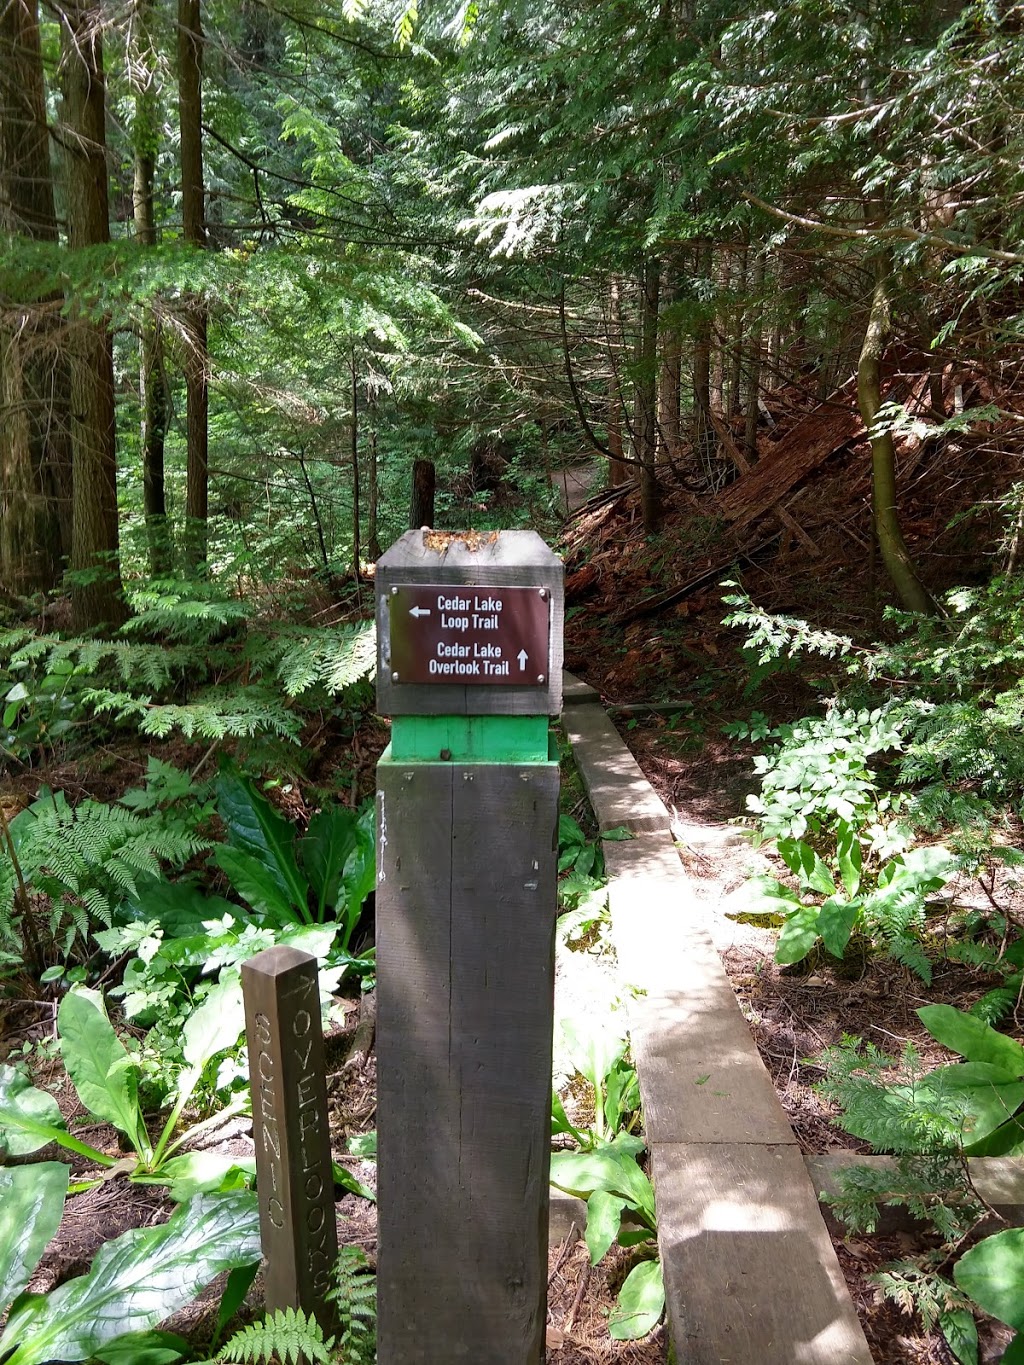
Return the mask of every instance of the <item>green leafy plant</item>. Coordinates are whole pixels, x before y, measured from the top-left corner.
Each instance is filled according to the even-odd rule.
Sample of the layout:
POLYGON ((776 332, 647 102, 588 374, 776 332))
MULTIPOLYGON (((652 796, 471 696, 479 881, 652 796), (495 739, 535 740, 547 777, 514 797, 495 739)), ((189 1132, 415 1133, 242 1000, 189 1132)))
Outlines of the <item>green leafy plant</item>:
POLYGON ((358 814, 338 805, 322 810, 311 821, 303 839, 235 765, 225 764, 217 782, 218 806, 229 840, 215 850, 214 858, 240 896, 270 924, 278 926, 336 923, 339 933, 330 959, 364 974, 372 970, 372 950, 356 955, 351 950, 364 903, 375 885, 374 811, 370 803, 358 814))
POLYGON ((861 840, 854 826, 839 818, 828 863, 808 842, 790 837, 777 839, 779 855, 798 882, 796 891, 769 874, 755 878, 747 884, 751 893, 750 913, 781 919, 782 929, 774 955, 781 965, 802 961, 820 940, 831 956, 842 958, 855 931, 882 943, 890 955, 907 964, 924 980, 931 980, 931 966, 919 940, 924 929, 926 898, 942 888, 956 869, 958 861, 943 846, 925 846, 903 852, 885 862, 873 875, 866 875, 861 840), (825 899, 806 904, 807 894, 825 899))
MULTIPOLYGON (((9 822, 9 839, 0 839, 0 867, 9 864, 17 884, 47 895, 52 906, 43 926, 35 913, 30 931, 41 956, 67 956, 78 938, 84 940, 96 925, 110 926, 121 902, 137 894, 140 878, 159 878, 163 864, 180 865, 208 845, 194 833, 156 817, 142 817, 125 808, 88 800, 72 808, 63 793, 43 790, 35 802, 9 822), (45 933, 46 944, 38 942, 45 933)), ((18 923, 19 931, 27 927, 23 913, 18 923)))
MULTIPOLYGON (((1024 1320, 1019 1307, 1024 1289, 1024 1240, 1017 1229, 987 1238, 962 1255, 961 1248, 988 1212, 971 1187, 965 1157, 985 1155, 1018 1155, 1024 1152, 1024 1047, 976 1017, 942 1004, 916 1011, 930 1035, 965 1060, 926 1071, 915 1049, 908 1045, 899 1061, 849 1038, 823 1055, 827 1076, 818 1088, 842 1107, 841 1126, 879 1150, 896 1153, 895 1167, 883 1170, 854 1166, 842 1176, 840 1196, 832 1201, 850 1227, 874 1230, 879 1203, 902 1203, 937 1232, 942 1245, 884 1268, 875 1278, 884 1295, 920 1312, 926 1327, 939 1326, 956 1358, 965 1365, 978 1365, 978 1336, 970 1308, 973 1303, 1023 1333, 1024 1320), (947 1267, 955 1261, 951 1284, 947 1267)), ((1024 1337, 1017 1335, 1006 1359, 1023 1358, 1024 1337)))
POLYGON ((217 1354, 216 1360, 236 1362, 279 1361, 299 1365, 299 1361, 335 1362, 339 1365, 372 1365, 375 1360, 376 1286, 364 1253, 356 1247, 341 1247, 334 1271, 335 1283, 327 1295, 337 1321, 337 1332, 328 1336, 313 1316, 293 1309, 280 1310, 267 1316, 263 1322, 249 1325, 235 1334, 217 1354))
POLYGON ((164 1346, 163 1360, 176 1359, 174 1352, 188 1349, 185 1342, 151 1330, 188 1302, 218 1273, 257 1262, 261 1254, 256 1197, 246 1192, 197 1197, 180 1206, 165 1224, 126 1232, 102 1246, 87 1274, 69 1280, 45 1295, 20 1292, 59 1219, 66 1189, 66 1168, 57 1162, 0 1171, 4 1197, 1 1218, 19 1219, 12 1246, 6 1238, 0 1256, 0 1307, 10 1302, 9 1316, 0 1339, 0 1360, 6 1365, 42 1365, 56 1361, 82 1361, 101 1354, 103 1360, 145 1362, 147 1349, 164 1346), (108 1348, 131 1333, 127 1353, 115 1358, 108 1348))
POLYGON ((622 1015, 612 1013, 594 1017, 563 1016, 560 1021, 561 1032, 567 1046, 568 1057, 576 1072, 588 1082, 593 1094, 594 1122, 591 1128, 579 1128, 569 1121, 559 1093, 554 1090, 552 1101, 553 1135, 567 1134, 585 1150, 591 1150, 638 1119, 640 1100, 637 1072, 628 1058, 628 1039, 621 1023, 622 1015))
POLYGON ((646 1148, 642 1139, 620 1132, 609 1142, 602 1142, 583 1152, 553 1152, 551 1160, 551 1184, 588 1201, 586 1239, 592 1265, 599 1263, 616 1239, 622 1246, 643 1246, 646 1257, 633 1267, 622 1286, 609 1321, 609 1333, 614 1340, 636 1340, 651 1331, 663 1314, 665 1298, 661 1266, 657 1256, 655 1210, 653 1186, 636 1161, 646 1148))
MULTIPOLYGON (((236 1043, 243 1024, 241 995, 237 987, 225 984, 216 988, 184 1023, 184 1065, 177 1078, 171 1110, 154 1142, 149 1135, 139 1096, 140 1064, 126 1049, 111 1026, 100 994, 86 988, 75 989, 64 998, 58 1012, 58 1030, 63 1060, 81 1103, 93 1118, 110 1124, 126 1138, 135 1155, 131 1178, 169 1184, 172 1191, 195 1191, 197 1180, 205 1188, 218 1188, 238 1165, 237 1158, 213 1158, 210 1153, 174 1155, 208 1126, 210 1119, 197 1124, 176 1137, 175 1132, 183 1110, 212 1059, 236 1043)), ((34 1087, 16 1068, 0 1065, 0 1144, 10 1155, 26 1155, 51 1142, 101 1167, 115 1167, 120 1160, 82 1141, 68 1131, 54 1097, 34 1087)), ((238 1098, 231 1107, 240 1108, 244 1100, 238 1098)))

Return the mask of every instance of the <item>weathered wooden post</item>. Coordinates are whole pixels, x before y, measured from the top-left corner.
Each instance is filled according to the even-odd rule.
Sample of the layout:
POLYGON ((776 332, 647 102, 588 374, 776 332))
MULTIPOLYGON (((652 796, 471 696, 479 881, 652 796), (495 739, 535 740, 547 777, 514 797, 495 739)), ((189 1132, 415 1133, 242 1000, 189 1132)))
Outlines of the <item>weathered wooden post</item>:
POLYGON ((290 1307, 313 1313, 328 1331, 333 1317, 323 1295, 330 1287, 338 1248, 316 957, 291 947, 279 946, 259 953, 242 965, 262 1247, 264 1256, 265 1299, 268 1310, 290 1307))
POLYGON ((561 711, 563 565, 535 533, 518 531, 481 535, 410 531, 377 564, 378 710, 393 717, 391 742, 378 767, 377 963, 378 967, 378 1365, 536 1365, 544 1359, 558 783, 558 765, 549 748, 548 717, 561 711))

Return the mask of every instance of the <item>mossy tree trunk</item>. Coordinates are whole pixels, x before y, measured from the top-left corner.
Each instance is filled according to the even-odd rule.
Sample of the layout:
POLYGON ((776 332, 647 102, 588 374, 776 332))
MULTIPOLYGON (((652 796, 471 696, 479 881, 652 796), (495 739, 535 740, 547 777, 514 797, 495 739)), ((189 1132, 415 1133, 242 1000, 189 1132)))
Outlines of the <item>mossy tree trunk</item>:
POLYGON ((881 558, 904 606, 910 611, 931 614, 936 610, 934 601, 920 580, 901 531, 898 515, 895 450, 891 431, 871 434, 881 405, 881 365, 891 327, 891 317, 888 287, 888 262, 880 256, 875 265, 876 276, 870 312, 858 363, 857 378, 858 400, 861 416, 869 432, 872 460, 872 490, 874 527, 881 558))

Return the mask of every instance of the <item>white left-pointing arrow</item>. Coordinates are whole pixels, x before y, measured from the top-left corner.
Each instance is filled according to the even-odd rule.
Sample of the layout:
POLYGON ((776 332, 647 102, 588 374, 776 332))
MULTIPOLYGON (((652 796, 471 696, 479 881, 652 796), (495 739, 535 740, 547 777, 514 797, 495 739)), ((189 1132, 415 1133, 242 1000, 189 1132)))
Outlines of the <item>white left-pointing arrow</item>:
POLYGON ((517 657, 521 671, 524 670, 529 657, 525 649, 521 649, 517 657))
POLYGON ((417 618, 431 614, 431 610, 422 608, 418 606, 415 606, 410 609, 410 614, 417 618))

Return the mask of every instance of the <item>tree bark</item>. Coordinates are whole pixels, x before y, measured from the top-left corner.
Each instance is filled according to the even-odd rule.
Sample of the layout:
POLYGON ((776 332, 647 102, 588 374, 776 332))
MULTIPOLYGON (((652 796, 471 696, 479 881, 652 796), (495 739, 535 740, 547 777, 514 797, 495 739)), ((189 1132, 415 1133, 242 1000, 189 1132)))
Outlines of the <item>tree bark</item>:
POLYGON ((610 282, 609 289, 607 335, 609 340, 609 357, 607 443, 611 457, 609 461, 608 478, 610 487, 619 487, 628 480, 628 468, 621 458, 624 452, 622 425, 622 395, 619 377, 619 366, 623 345, 621 314, 620 282, 618 276, 613 276, 610 282))
POLYGON ((370 430, 368 440, 368 504, 367 555, 374 562, 381 557, 378 521, 379 509, 378 433, 375 424, 370 430))
MULTIPOLYGON (((62 554, 70 553, 71 464, 69 376, 63 346, 59 296, 28 299, 0 294, 0 582, 19 594, 50 590, 60 581, 62 554)), ((0 5, 0 235, 55 243, 58 238, 49 155, 43 71, 36 0, 1 0, 0 5)))
MULTIPOLYGON (((904 606, 909 610, 933 615, 937 606, 920 581, 899 525, 895 467, 895 451, 891 432, 871 436, 873 516, 876 536, 882 560, 904 606)), ((891 327, 888 291, 887 263, 881 256, 876 262, 876 278, 868 322, 859 358, 857 374, 858 402, 862 418, 870 434, 881 405, 881 364, 891 327)))
POLYGON ((416 460, 413 466, 413 474, 409 524, 411 530, 434 527, 436 476, 434 462, 425 460, 416 460))
MULTIPOLYGON (((677 321, 672 318, 666 323, 663 315, 661 322, 662 340, 658 403, 658 462, 674 465, 678 462, 681 440, 680 412, 681 400, 681 371, 682 357, 681 334, 677 321)), ((662 314, 675 301, 677 292, 674 277, 670 277, 662 291, 662 314)))
MULTIPOLYGON (((717 442, 711 418, 711 354, 712 320, 709 304, 705 298, 700 298, 700 312, 695 329, 693 351, 693 421, 692 444, 702 470, 710 471, 714 464, 717 442)), ((696 265, 698 281, 702 275, 706 284, 711 283, 713 259, 710 243, 703 242, 698 244, 696 265)))
POLYGON ((360 560, 361 544, 360 529, 361 499, 358 436, 358 378, 354 348, 350 357, 351 401, 350 449, 352 476, 352 534, 353 540, 352 551, 354 580, 358 588, 360 573, 360 560))
MULTIPOLYGON (((184 325, 186 348, 185 362, 187 455, 186 464, 186 549, 188 561, 197 569, 206 563, 208 547, 208 376, 209 370, 207 309, 200 300, 194 300, 187 309, 184 325)), ((183 235, 186 242, 201 249, 207 245, 202 148, 202 93, 203 39, 199 0, 178 0, 179 116, 183 235)))
POLYGON ((648 534, 657 533, 661 522, 661 493, 656 462, 657 426, 656 414, 657 392, 657 353, 660 280, 660 259, 652 254, 645 262, 641 277, 640 365, 635 388, 636 455, 640 465, 641 509, 644 531, 648 534))
MULTIPOLYGON (((164 467, 165 441, 170 412, 170 399, 165 378, 162 328, 158 317, 151 313, 143 322, 140 335, 140 433, 143 473, 143 496, 151 572, 157 579, 170 573, 170 539, 166 511, 164 467)), ((129 74, 134 103, 133 135, 134 153, 133 209, 136 238, 141 245, 155 247, 158 240, 154 214, 154 176, 159 143, 159 114, 157 104, 157 57, 150 29, 152 0, 137 0, 135 39, 129 55, 129 74)))
POLYGON ((748 354, 746 404, 744 430, 744 452, 749 461, 756 462, 758 458, 757 436, 762 362, 765 267, 765 258, 763 250, 757 250, 751 272, 751 288, 752 304, 747 348, 748 354))
MULTIPOLYGON (((119 567, 119 535, 116 478, 116 425, 112 338, 105 324, 75 318, 69 330, 73 454, 72 595, 72 623, 78 631, 118 626, 126 617, 119 567)), ((67 176, 68 242, 72 251, 109 242, 108 182, 105 136, 105 93, 100 6, 94 0, 65 4, 61 11, 63 121, 62 140, 66 150, 67 176)))

